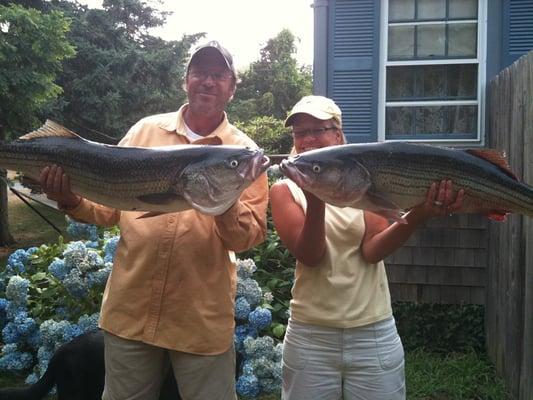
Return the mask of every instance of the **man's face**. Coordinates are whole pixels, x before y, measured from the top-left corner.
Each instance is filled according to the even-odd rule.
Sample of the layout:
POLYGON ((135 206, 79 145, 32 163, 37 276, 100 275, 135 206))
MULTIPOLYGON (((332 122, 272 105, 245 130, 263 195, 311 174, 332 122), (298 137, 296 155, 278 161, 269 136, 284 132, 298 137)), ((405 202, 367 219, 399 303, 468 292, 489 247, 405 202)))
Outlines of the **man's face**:
POLYGON ((195 56, 191 65, 189 71, 185 84, 185 88, 188 94, 189 106, 191 110, 194 114, 201 114, 205 117, 214 117, 218 118, 233 95, 235 91, 235 79, 230 71, 227 67, 221 55, 215 50, 207 50, 195 56))

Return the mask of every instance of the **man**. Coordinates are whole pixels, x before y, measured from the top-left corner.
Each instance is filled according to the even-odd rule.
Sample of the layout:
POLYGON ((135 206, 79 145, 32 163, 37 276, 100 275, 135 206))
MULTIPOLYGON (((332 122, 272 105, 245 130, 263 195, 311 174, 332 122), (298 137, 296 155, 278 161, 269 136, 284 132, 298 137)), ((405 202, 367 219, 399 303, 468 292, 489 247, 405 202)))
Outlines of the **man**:
MULTIPOLYGON (((211 217, 192 210, 148 218, 136 219, 141 213, 110 209, 81 198, 70 191, 70 181, 56 165, 42 170, 41 183, 49 198, 56 200, 67 213, 76 219, 105 226, 120 224, 121 236, 114 262, 114 267, 104 293, 99 325, 105 332, 105 352, 106 378, 103 400, 156 399, 169 358, 183 399, 235 399, 235 355, 233 345, 234 317, 234 299, 236 287, 234 253, 248 249, 264 240, 266 229, 266 213, 268 198, 267 178, 265 173, 244 191, 240 199, 223 215, 211 217)), ((146 117, 133 126, 119 144, 123 146, 157 146, 204 142, 216 136, 224 143, 257 147, 253 141, 229 123, 224 108, 235 92, 237 79, 231 54, 217 42, 211 42, 195 50, 188 64, 184 85, 189 101, 176 112, 146 117)))

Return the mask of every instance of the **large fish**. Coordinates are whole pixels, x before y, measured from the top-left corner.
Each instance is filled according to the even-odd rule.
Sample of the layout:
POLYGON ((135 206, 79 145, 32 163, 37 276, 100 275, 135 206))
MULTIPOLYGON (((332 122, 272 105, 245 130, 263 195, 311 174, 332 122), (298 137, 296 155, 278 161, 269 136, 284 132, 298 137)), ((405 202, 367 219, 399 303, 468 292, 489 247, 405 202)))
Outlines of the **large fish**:
MULTIPOLYGON (((260 149, 252 149, 240 146, 218 145, 182 145, 145 148, 141 147, 123 147, 100 144, 86 140, 58 124, 48 120, 41 128, 9 143, 0 144, 0 167, 21 172, 26 176, 37 180, 43 167, 53 164, 60 165, 70 178, 73 191, 88 199, 107 206, 128 211, 147 211, 147 215, 186 210, 192 208, 209 215, 223 214, 240 196, 242 192, 268 168, 269 160, 260 149)), ((209 142, 221 144, 220 139, 215 138, 209 142)))
POLYGON ((507 213, 518 213, 533 217, 533 188, 517 180, 501 154, 494 150, 473 149, 461 150, 426 145, 397 142, 381 143, 340 145, 313 150, 293 156, 281 163, 280 168, 283 173, 302 188, 314 194, 325 202, 342 207, 346 206, 372 211, 387 218, 399 221, 402 212, 425 201, 426 195, 431 183, 447 179, 451 180, 455 191, 464 189, 463 206, 459 212, 485 214, 490 218, 502 221, 507 213))

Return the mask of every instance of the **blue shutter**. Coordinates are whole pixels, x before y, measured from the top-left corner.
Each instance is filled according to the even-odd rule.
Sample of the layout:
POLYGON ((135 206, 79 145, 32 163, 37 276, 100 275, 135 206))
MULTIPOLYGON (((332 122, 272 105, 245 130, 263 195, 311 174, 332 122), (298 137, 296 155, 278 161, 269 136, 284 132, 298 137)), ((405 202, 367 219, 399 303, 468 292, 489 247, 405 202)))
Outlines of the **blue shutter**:
POLYGON ((343 114, 343 128, 349 142, 372 142, 377 141, 378 73, 379 67, 379 1, 371 0, 332 0, 329 17, 329 29, 330 47, 328 51, 328 96, 334 99, 341 109, 343 114))
POLYGON ((504 0, 503 4, 504 8, 503 10, 504 20, 503 28, 504 32, 503 55, 502 59, 505 67, 511 64, 521 56, 533 49, 533 0, 504 0))

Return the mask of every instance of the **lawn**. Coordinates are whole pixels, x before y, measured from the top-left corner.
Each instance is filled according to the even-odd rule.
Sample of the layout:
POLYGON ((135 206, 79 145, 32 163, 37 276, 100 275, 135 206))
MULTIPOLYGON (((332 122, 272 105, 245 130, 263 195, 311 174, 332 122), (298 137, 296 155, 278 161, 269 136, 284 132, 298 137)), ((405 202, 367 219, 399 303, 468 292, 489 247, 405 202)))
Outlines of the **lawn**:
MULTIPOLYGON (((508 400, 504 386, 484 354, 478 354, 474 352, 438 354, 417 349, 406 352, 406 365, 407 399, 412 400, 508 400)), ((10 221, 11 232, 17 241, 16 247, 25 248, 46 243, 57 243, 57 232, 14 196, 10 195, 9 201, 10 221)), ((44 214, 62 231, 66 231, 66 222, 63 214, 42 205, 36 205, 37 209, 44 214)), ((23 384, 23 376, 0 372, 0 387, 19 385, 23 384)), ((13 249, 0 248, 0 268, 2 268, 5 258, 13 249)), ((261 397, 261 400, 277 400, 276 396, 261 397)))

